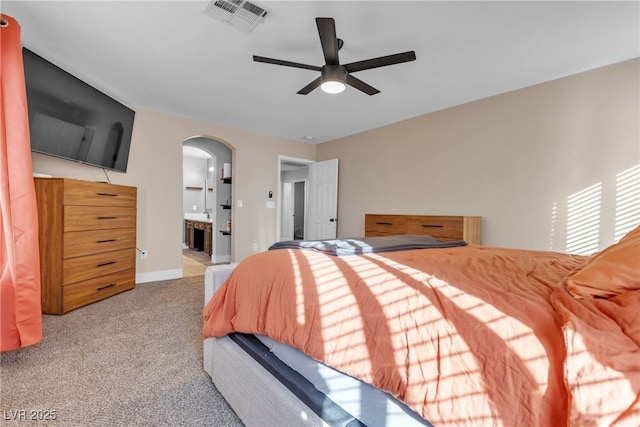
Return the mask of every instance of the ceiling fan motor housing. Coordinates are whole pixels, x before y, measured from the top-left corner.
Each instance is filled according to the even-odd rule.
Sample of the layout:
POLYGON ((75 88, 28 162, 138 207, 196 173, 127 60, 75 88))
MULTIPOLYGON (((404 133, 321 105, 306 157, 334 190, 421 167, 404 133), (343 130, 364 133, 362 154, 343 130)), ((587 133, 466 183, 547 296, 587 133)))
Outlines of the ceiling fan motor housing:
POLYGON ((322 67, 321 73, 322 81, 339 81, 345 84, 347 77, 347 72, 346 68, 342 65, 326 65, 322 67))

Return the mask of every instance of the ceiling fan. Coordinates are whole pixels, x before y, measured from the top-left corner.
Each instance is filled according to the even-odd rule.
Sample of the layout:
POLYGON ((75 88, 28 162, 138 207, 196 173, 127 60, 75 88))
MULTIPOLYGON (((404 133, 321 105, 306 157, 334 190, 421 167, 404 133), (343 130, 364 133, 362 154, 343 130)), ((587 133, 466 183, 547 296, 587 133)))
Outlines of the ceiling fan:
POLYGON ((338 53, 344 42, 336 36, 335 22, 333 18, 316 17, 316 22, 326 65, 322 67, 253 55, 253 61, 305 69, 322 72, 319 77, 297 92, 302 95, 306 95, 319 86, 327 93, 338 93, 343 91, 347 84, 369 95, 374 95, 381 92, 351 74, 356 72, 416 60, 415 52, 411 51, 364 60, 342 65, 339 61, 338 53))

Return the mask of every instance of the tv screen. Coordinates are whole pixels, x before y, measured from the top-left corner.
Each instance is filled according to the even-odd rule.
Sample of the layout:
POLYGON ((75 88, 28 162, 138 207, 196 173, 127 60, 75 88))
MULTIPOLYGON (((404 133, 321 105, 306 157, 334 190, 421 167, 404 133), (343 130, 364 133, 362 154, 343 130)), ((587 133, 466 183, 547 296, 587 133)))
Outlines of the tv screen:
POLYGON ((31 145, 32 151, 116 171, 126 172, 135 112, 134 111, 25 48, 23 52, 31 145))

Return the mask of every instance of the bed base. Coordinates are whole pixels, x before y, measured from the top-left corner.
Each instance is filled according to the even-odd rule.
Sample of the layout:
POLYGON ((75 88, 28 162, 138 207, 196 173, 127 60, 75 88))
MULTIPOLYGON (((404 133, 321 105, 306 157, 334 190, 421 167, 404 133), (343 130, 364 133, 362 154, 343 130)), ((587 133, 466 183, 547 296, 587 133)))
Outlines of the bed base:
POLYGON ((219 339, 209 339, 205 341, 210 357, 204 359, 210 362, 208 371, 216 387, 246 426, 250 427, 255 426, 275 425, 282 426, 326 426, 330 425, 315 413, 249 355, 245 352, 239 349, 238 345, 227 336, 219 339))
MULTIPOLYGON (((204 368, 217 388, 242 421, 249 427, 271 425, 284 426, 330 426, 359 427, 365 425, 323 393, 317 390, 309 381, 270 352, 268 348, 255 336, 235 333, 221 338, 212 338, 204 340, 203 346, 204 368)), ((233 271, 235 264, 209 267, 205 274, 205 303, 211 298, 233 271)), ((427 421, 418 423, 431 426, 427 421)))

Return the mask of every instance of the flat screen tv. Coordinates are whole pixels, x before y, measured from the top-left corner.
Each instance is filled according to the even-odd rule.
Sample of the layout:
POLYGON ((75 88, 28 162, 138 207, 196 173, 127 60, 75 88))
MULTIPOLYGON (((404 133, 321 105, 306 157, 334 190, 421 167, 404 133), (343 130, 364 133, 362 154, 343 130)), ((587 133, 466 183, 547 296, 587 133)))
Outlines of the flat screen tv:
POLYGON ((23 53, 31 145, 31 151, 126 173, 134 119, 134 111, 29 50, 23 47, 23 53))

